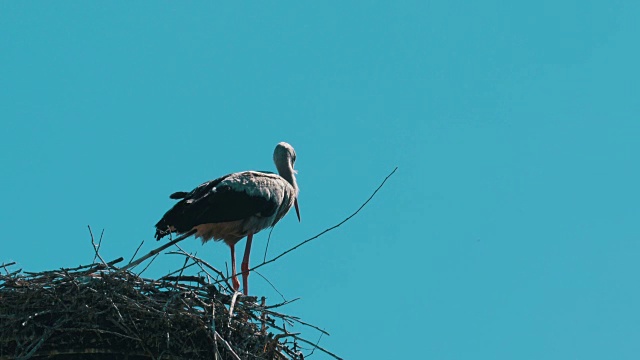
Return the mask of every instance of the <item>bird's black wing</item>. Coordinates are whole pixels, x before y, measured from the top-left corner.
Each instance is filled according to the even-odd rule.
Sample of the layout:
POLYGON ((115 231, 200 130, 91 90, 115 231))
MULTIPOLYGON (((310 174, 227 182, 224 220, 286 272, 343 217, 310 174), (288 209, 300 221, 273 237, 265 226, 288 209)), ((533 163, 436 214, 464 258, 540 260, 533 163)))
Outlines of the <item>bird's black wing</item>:
POLYGON ((178 233, 187 232, 195 226, 203 224, 235 221, 244 219, 253 216, 272 216, 278 205, 276 200, 261 196, 253 196, 243 191, 234 189, 226 185, 220 185, 229 175, 219 178, 202 184, 188 194, 163 216, 156 226, 157 230, 156 237, 160 238, 168 233, 167 229, 172 226, 178 233))

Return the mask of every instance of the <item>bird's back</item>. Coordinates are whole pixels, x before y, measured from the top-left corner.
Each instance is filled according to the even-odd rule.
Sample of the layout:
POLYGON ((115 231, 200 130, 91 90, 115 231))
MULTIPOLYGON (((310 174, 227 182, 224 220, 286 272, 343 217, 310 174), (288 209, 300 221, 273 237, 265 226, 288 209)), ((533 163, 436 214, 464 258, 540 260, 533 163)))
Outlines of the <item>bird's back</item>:
POLYGON ((227 175, 202 184, 190 192, 179 192, 172 194, 171 198, 178 198, 182 199, 171 208, 156 225, 156 238, 159 239, 171 232, 184 233, 193 229, 197 230, 196 236, 201 238, 205 241, 212 239, 235 243, 250 232, 255 234, 265 228, 275 225, 290 209, 297 195, 295 189, 283 178, 273 173, 252 171, 246 171, 227 175))

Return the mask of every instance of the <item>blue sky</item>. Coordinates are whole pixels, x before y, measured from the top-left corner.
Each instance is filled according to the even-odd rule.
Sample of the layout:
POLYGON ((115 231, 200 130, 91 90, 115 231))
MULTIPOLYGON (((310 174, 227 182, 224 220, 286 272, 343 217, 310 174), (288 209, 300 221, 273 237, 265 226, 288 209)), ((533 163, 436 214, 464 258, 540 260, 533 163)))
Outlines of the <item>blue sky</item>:
MULTIPOLYGON (((400 168, 370 204, 350 222, 260 270, 287 299, 302 298, 285 310, 331 332, 320 344, 345 358, 508 359, 636 359, 640 351, 640 289, 638 282, 640 247, 640 172, 637 159, 640 152, 638 19, 640 3, 631 1, 540 1, 529 4, 503 1, 371 2, 247 2, 240 4, 203 2, 66 2, 62 3, 4 2, 0 3, 0 152, 0 226, 3 230, 0 262, 17 261, 25 270, 41 270, 87 263, 94 258, 86 226, 105 231, 104 258, 129 257, 143 239, 145 251, 155 247, 153 225, 173 203, 167 196, 229 172, 251 169, 273 170, 272 152, 276 142, 287 141, 297 149, 302 223, 290 214, 274 229, 268 253, 274 255, 338 222, 356 209, 395 166, 400 168)), ((185 240, 184 247, 223 270, 230 257, 226 245, 185 240)), ((163 255, 144 274, 158 277, 181 264, 175 256, 163 255)), ((259 276, 251 276, 251 291, 277 303, 282 298, 259 276)), ((254 239, 252 264, 262 260, 267 231, 254 239)), ((302 334, 314 341, 319 334, 301 327, 302 334)))

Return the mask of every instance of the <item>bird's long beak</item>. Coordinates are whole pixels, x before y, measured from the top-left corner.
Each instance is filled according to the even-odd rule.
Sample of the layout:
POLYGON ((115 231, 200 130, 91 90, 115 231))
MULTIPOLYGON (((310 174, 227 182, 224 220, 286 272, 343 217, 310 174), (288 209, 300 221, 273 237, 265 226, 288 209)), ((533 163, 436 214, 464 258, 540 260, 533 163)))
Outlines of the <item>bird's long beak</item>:
POLYGON ((297 198, 294 200, 294 204, 296 212, 299 222, 301 221, 301 219, 299 209, 298 202, 297 198))

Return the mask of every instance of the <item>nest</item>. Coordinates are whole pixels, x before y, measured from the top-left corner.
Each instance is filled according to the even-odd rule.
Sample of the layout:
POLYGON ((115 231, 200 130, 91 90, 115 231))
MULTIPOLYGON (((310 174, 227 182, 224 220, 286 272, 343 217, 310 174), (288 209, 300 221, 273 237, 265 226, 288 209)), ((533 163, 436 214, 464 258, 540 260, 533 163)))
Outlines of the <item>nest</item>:
POLYGON ((0 265, 0 343, 0 359, 283 359, 304 359, 298 342, 315 345, 287 331, 286 327, 297 323, 311 326, 294 317, 274 311, 288 302, 267 306, 264 299, 241 295, 233 291, 223 277, 211 275, 213 269, 203 261, 183 252, 186 266, 157 280, 145 278, 128 270, 119 269, 114 266, 121 258, 108 263, 100 262, 78 267, 35 273, 13 270, 12 264, 0 265), (186 269, 193 266, 200 269, 196 275, 186 275, 186 269))

